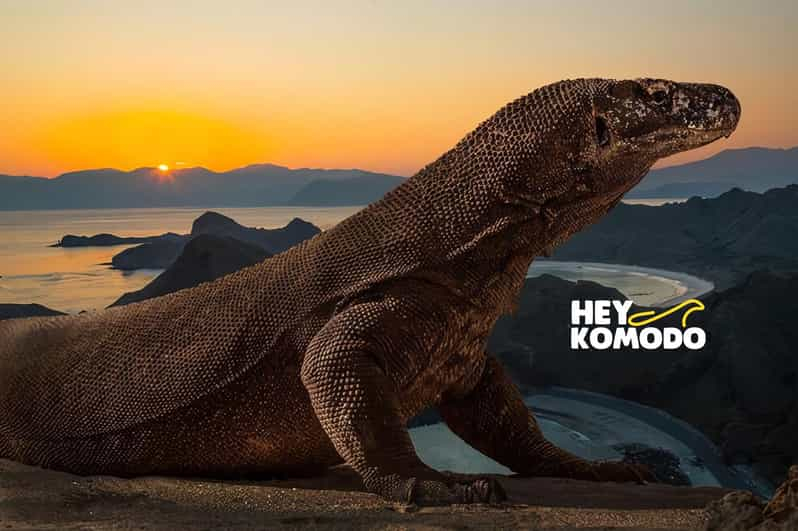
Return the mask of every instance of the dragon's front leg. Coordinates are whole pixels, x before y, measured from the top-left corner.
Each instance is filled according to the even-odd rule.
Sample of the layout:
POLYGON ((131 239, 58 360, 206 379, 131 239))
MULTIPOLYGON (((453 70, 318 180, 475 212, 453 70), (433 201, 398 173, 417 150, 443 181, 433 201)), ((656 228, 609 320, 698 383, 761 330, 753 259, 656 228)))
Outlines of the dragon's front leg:
POLYGON ((417 456, 405 425, 401 420, 394 381, 386 375, 384 360, 396 349, 412 344, 390 335, 384 321, 394 310, 376 302, 359 304, 337 315, 315 336, 306 352, 301 374, 317 417, 338 453, 361 477, 367 489, 391 500, 426 505, 503 501, 504 493, 494 479, 457 480, 443 475, 425 465, 417 456), (374 329, 383 331, 372 335, 374 329))
POLYGON ((599 481, 631 481, 642 482, 654 479, 650 472, 643 466, 612 462, 593 462, 582 459, 559 448, 545 439, 534 417, 525 404, 517 388, 505 374, 499 362, 488 355, 482 376, 475 387, 465 396, 446 398, 439 408, 446 423, 461 438, 476 449, 519 474, 533 476, 550 476, 599 481))

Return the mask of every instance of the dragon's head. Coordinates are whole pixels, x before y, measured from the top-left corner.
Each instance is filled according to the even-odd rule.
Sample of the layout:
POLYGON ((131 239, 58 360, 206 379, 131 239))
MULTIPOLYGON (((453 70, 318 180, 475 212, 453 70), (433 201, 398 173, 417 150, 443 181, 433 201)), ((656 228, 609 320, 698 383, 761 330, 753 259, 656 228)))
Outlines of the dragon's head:
POLYGON ((680 83, 656 79, 639 79, 608 82, 605 88, 593 94, 587 112, 588 118, 582 155, 587 167, 594 170, 595 177, 608 186, 618 185, 627 188, 635 184, 641 175, 636 175, 641 164, 647 169, 659 159, 676 153, 693 149, 730 135, 736 127, 740 117, 741 109, 739 102, 729 90, 721 86, 708 84, 680 83))
POLYGON ((603 215, 630 189, 639 182, 657 160, 670 155, 699 147, 731 134, 738 124, 741 110, 739 102, 729 90, 718 85, 683 83, 654 79, 622 80, 594 79, 576 79, 545 86, 509 104, 463 141, 473 149, 475 158, 494 158, 511 170, 504 172, 502 201, 531 208, 532 212, 545 211, 549 220, 560 219, 556 228, 550 220, 547 239, 555 245, 603 215))
POLYGON ((485 230, 485 222, 499 218, 516 236, 505 240, 535 253, 547 251, 608 212, 642 178, 659 159, 710 143, 733 132, 740 118, 740 103, 728 89, 717 85, 674 82, 654 79, 616 80, 595 78, 560 81, 540 88, 507 104, 465 137, 456 146, 421 171, 389 199, 399 199, 406 209, 406 193, 421 193, 421 200, 414 202, 420 214, 436 221, 429 224, 431 230, 461 235, 452 239, 457 249, 472 248, 479 239, 492 239, 498 229, 485 230))

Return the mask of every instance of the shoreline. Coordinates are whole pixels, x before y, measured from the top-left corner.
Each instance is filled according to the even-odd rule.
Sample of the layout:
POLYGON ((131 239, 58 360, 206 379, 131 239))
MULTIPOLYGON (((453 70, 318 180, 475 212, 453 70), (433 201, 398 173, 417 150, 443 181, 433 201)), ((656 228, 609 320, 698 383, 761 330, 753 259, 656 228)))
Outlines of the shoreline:
MULTIPOLYGON (((546 438, 566 450, 591 460, 620 459, 616 446, 638 443, 651 448, 663 448, 679 458, 681 471, 689 477, 694 486, 718 486, 740 490, 749 490, 765 498, 772 496, 774 486, 743 467, 727 467, 717 446, 696 428, 662 410, 603 394, 561 387, 522 388, 525 403, 535 414, 546 438)), ((421 459, 433 468, 468 473, 511 474, 511 471, 469 446, 455 435, 443 422, 415 427, 409 431, 421 459)))
POLYGON ((655 268, 631 265, 593 262, 560 261, 544 259, 536 259, 527 273, 527 278, 535 277, 544 274, 548 274, 569 280, 590 280, 608 287, 614 287, 637 304, 644 306, 665 307, 674 305, 688 299, 701 297, 714 291, 715 285, 710 281, 685 273, 655 268), (635 300, 636 293, 624 293, 622 289, 612 285, 612 283, 600 278, 602 274, 616 275, 637 276, 649 279, 669 287, 672 292, 663 292, 652 302, 641 303, 635 300), (582 276, 595 278, 577 278, 582 276))
POLYGON ((609 395, 584 390, 554 386, 525 389, 525 398, 541 395, 573 400, 606 408, 633 418, 663 432, 686 446, 701 460, 703 465, 720 483, 723 487, 744 490, 752 490, 756 493, 768 497, 772 494, 773 486, 761 478, 746 477, 723 462, 723 457, 716 445, 698 429, 686 422, 660 409, 609 395))

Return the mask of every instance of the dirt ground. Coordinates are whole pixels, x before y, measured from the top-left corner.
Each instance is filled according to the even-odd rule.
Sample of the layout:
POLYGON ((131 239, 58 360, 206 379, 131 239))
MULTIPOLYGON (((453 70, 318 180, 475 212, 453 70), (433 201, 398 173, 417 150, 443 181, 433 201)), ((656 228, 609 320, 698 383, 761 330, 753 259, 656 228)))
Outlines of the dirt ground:
POLYGON ((728 491, 720 489, 676 487, 661 485, 599 484, 571 480, 540 478, 501 478, 510 500, 506 504, 423 508, 391 504, 372 494, 364 493, 357 477, 346 467, 333 469, 326 476, 310 479, 259 481, 227 481, 193 478, 148 477, 125 479, 103 476, 81 477, 0 460, 0 529, 169 529, 269 529, 273 528, 332 529, 568 529, 576 528, 625 529, 693 529, 702 527, 706 517, 702 508, 728 491))

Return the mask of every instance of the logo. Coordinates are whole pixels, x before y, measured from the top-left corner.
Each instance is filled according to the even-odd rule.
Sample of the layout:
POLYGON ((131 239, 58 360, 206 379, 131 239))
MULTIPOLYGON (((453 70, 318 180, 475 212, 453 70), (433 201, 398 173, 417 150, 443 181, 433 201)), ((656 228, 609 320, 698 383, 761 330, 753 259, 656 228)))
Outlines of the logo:
POLYGON ((696 299, 689 299, 659 313, 651 309, 629 315, 633 301, 605 300, 572 300, 571 305, 570 342, 572 350, 602 350, 627 348, 649 350, 667 349, 672 350, 684 347, 691 350, 699 350, 706 345, 706 333, 701 327, 687 327, 687 319, 692 313, 705 310, 704 304, 696 299), (647 326, 682 310, 681 327, 661 327, 647 326))

